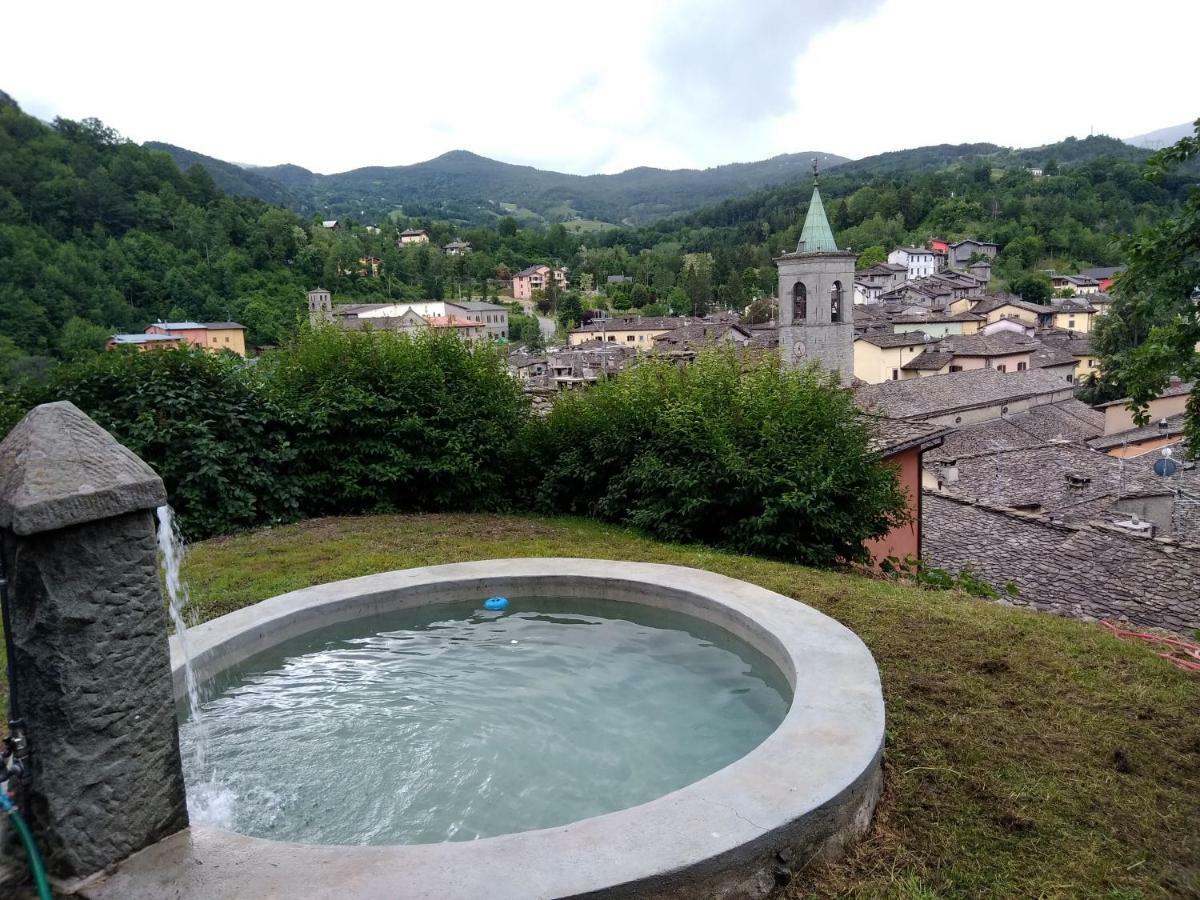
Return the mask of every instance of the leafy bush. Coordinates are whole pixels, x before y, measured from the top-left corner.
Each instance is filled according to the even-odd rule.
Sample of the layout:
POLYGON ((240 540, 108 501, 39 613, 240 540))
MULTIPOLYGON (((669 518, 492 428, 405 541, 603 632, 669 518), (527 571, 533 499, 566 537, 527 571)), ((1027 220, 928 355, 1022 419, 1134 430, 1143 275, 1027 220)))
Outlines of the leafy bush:
POLYGON ((393 510, 493 509, 505 505, 504 472, 527 412, 520 386, 506 372, 498 353, 490 348, 471 349, 451 335, 427 333, 414 337, 387 332, 347 333, 333 327, 303 331, 291 345, 262 359, 257 374, 265 399, 285 417, 297 453, 292 472, 307 515, 393 510))
POLYGON ((862 541, 880 536, 904 520, 905 498, 892 469, 870 450, 868 433, 847 392, 834 389, 834 380, 813 370, 781 371, 776 357, 765 356, 749 364, 732 351, 708 350, 686 369, 651 359, 587 391, 562 398, 547 417, 529 427, 529 453, 543 474, 530 500, 541 510, 588 515, 637 527, 668 541, 699 541, 740 551, 822 565, 866 556, 862 541))
POLYGON ((195 348, 142 353, 130 350, 101 354, 56 368, 46 384, 28 388, 20 402, 24 408, 52 400, 70 400, 147 462, 161 475, 185 535, 196 537, 231 531, 263 522, 291 519, 298 515, 299 486, 287 476, 294 454, 278 413, 266 402, 248 379, 244 362, 231 354, 211 354, 195 348))

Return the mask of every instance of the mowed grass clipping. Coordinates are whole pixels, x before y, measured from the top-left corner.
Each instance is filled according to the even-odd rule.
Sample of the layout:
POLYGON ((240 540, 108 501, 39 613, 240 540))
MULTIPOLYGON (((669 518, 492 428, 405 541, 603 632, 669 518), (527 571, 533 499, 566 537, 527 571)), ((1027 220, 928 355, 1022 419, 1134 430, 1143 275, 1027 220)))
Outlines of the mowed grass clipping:
MULTIPOLYGON (((466 560, 508 557, 569 556, 659 562, 698 567, 740 578, 813 605, 856 631, 871 649, 882 673, 888 713, 885 796, 870 834, 836 867, 808 868, 785 889, 786 897, 1137 897, 1200 896, 1200 679, 1180 672, 1141 646, 1120 642, 1096 625, 1004 607, 952 592, 927 591, 893 583, 648 540, 630 532, 582 520, 480 515, 427 515, 324 519, 200 543, 190 548, 185 569, 199 618, 209 618, 280 593, 318 583, 394 569, 466 560)), ((803 766, 804 747, 797 747, 797 766, 803 766)))

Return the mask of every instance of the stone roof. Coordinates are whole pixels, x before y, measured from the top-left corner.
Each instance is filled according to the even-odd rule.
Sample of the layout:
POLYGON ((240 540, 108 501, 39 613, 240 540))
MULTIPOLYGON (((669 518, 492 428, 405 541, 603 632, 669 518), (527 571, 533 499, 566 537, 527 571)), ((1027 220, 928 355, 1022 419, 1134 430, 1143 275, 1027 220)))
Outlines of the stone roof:
POLYGON ((453 301, 446 301, 452 305, 467 310, 475 312, 508 312, 507 308, 503 306, 484 301, 464 301, 457 300, 453 301))
POLYGON ((1075 356, 1066 349, 1061 347, 1047 346, 1043 344, 1032 353, 1030 360, 1030 368, 1047 368, 1070 365, 1073 369, 1076 363, 1075 356))
POLYGON ((613 318, 594 322, 572 329, 571 334, 590 332, 611 331, 669 331, 697 320, 690 320, 686 317, 643 317, 613 318))
POLYGON ((1080 274, 1094 279, 1110 278, 1125 271, 1127 267, 1123 265, 1118 266, 1100 267, 1090 268, 1082 271, 1080 274))
POLYGON ((1065 399, 1053 403, 1036 406, 1026 411, 978 423, 960 426, 947 436, 942 446, 930 454, 929 460, 955 459, 998 451, 1039 446, 1053 442, 1084 442, 1103 433, 1104 415, 1076 399, 1065 399))
POLYGON ((948 245, 952 248, 954 248, 965 245, 988 246, 999 247, 998 243, 973 239, 965 239, 960 241, 954 242, 948 245))
POLYGON ((1006 602, 1073 617, 1110 619, 1144 627, 1157 627, 1186 633, 1200 627, 1200 596, 1194 588, 1200 583, 1200 546, 1170 540, 1130 536, 1106 521, 1072 524, 1053 523, 1041 516, 1026 515, 926 491, 922 503, 923 554, 928 563, 956 572, 969 565, 980 578, 999 589, 1006 602), (1015 596, 1005 596, 1004 588, 1010 581, 1018 591, 1015 596))
POLYGON ((1031 353, 1042 345, 1039 341, 1024 334, 1011 331, 998 331, 991 334, 978 333, 971 335, 947 335, 938 343, 938 349, 949 349, 955 356, 976 357, 990 357, 1010 355, 1027 352, 1031 353))
POLYGON ((360 304, 337 304, 332 307, 333 315, 345 317, 356 317, 363 313, 399 305, 395 303, 362 303, 360 304))
POLYGON ((1181 413, 1165 418, 1167 427, 1165 432, 1160 429, 1159 420, 1153 421, 1144 426, 1131 429, 1109 435, 1101 435, 1089 441, 1089 446, 1101 450, 1107 450, 1114 449, 1128 443, 1135 444, 1145 441, 1155 440, 1164 437, 1171 437, 1183 435, 1186 415, 1181 413))
POLYGON ((920 422, 914 422, 874 415, 864 414, 865 419, 872 434, 871 447, 884 456, 890 456, 917 445, 921 445, 932 448, 950 431, 946 427, 920 422))
POLYGON ((748 342, 752 336, 748 330, 733 322, 696 322, 683 325, 664 333, 655 336, 653 340, 656 348, 663 349, 685 349, 700 348, 708 344, 728 340, 735 341, 748 342))
POLYGON ((927 348, 907 363, 902 366, 902 370, 911 371, 937 371, 950 364, 956 356, 950 351, 927 348))
POLYGON ((858 335, 856 339, 884 348, 891 348, 922 345, 932 340, 920 330, 908 332, 898 333, 877 332, 858 335))
POLYGON ((1049 315, 1055 311, 1050 307, 1028 302, 1014 295, 990 295, 984 297, 971 307, 971 312, 985 315, 1006 305, 1043 315, 1049 315))
POLYGON ((918 419, 947 414, 957 410, 1061 392, 1070 388, 1057 373, 1041 370, 1005 373, 986 368, 862 386, 856 391, 859 404, 879 413, 893 417, 918 419))
MULTIPOLYGON (((1147 465, 1139 470, 1122 460, 1091 449, 1079 443, 1052 442, 957 456, 957 482, 945 485, 948 494, 1002 507, 1031 508, 1065 520, 1077 520, 1107 509, 1114 501, 1124 497, 1170 496, 1173 492, 1147 465)), ((945 472, 942 467, 932 464, 928 468, 933 475, 945 472)))

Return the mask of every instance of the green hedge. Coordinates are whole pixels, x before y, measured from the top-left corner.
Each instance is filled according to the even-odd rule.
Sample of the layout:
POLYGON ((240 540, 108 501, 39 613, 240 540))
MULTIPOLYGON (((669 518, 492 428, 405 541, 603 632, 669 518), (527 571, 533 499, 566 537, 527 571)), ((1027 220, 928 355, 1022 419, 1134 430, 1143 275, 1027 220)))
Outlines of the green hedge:
POLYGON ((869 437, 848 393, 814 370, 781 370, 773 355, 749 363, 732 351, 709 350, 684 369, 665 361, 646 360, 618 378, 562 399, 542 422, 533 425, 531 442, 541 475, 532 500, 543 511, 566 511, 630 525, 669 541, 698 541, 739 551, 822 565, 863 556, 862 541, 881 535, 903 520, 904 496, 893 471, 869 450, 869 437))
POLYGON ((848 393, 814 370, 781 371, 774 356, 751 362, 731 351, 706 350, 686 369, 649 358, 612 380, 562 398, 547 418, 534 417, 495 347, 469 348, 453 337, 319 329, 302 331, 291 344, 254 362, 192 349, 107 353, 59 367, 47 383, 0 396, 0 428, 7 430, 32 404, 69 399, 151 464, 163 478, 185 535, 193 539, 306 516, 406 510, 497 510, 515 508, 585 515, 626 524, 666 540, 702 542, 743 552, 823 565, 863 557, 862 543, 902 521, 906 502, 892 470, 870 451, 868 435, 848 393))

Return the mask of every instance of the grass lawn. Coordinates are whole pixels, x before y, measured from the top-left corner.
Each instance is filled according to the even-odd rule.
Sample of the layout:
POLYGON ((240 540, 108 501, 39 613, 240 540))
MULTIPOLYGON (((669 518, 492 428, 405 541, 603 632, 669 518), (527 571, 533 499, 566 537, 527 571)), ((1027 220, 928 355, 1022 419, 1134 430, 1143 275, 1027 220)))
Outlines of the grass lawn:
POLYGON ((199 543, 190 549, 186 571, 201 618, 209 618, 279 593, 322 582, 393 569, 471 559, 557 555, 652 561, 700 567, 752 582, 813 605, 855 630, 870 647, 881 669, 887 704, 886 789, 872 832, 841 864, 808 872, 789 887, 788 898, 840 895, 904 897, 1147 897, 1200 895, 1200 679, 1180 672, 1142 647, 1120 642, 1095 625, 990 604, 960 594, 930 591, 687 546, 665 545, 622 530, 573 519, 463 515, 429 515, 326 519, 199 543))

